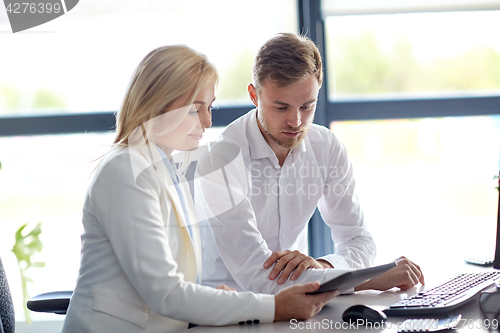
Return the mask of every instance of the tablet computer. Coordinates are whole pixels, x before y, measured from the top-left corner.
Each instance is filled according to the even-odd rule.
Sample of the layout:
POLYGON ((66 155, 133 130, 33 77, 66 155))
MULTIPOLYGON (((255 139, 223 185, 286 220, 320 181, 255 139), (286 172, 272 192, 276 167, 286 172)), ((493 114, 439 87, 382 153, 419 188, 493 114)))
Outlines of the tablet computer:
POLYGON ((308 294, 317 294, 331 291, 338 290, 342 293, 347 291, 397 266, 397 262, 393 262, 388 264, 347 272, 339 276, 321 284, 319 289, 308 294))

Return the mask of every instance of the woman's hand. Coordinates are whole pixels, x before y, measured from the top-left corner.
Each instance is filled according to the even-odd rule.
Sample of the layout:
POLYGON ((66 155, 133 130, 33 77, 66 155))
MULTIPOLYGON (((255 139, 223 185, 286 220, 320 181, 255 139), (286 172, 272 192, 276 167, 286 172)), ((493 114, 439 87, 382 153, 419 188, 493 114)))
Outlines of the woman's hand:
POLYGON ((321 259, 317 261, 311 257, 304 254, 296 250, 296 251, 285 250, 285 251, 274 252, 264 263, 264 268, 268 268, 275 264, 269 276, 269 279, 274 280, 279 276, 277 283, 281 284, 285 283, 289 276, 292 281, 298 278, 306 269, 311 268, 323 269, 326 268, 333 268, 328 262, 321 259))
POLYGON ((317 281, 303 285, 295 285, 285 289, 278 293, 275 297, 275 314, 274 321, 291 320, 289 319, 305 320, 310 318, 317 314, 326 304, 330 299, 339 295, 339 291, 334 291, 313 295, 306 295, 318 289, 320 285, 317 281))
POLYGON ((237 291, 233 288, 231 288, 226 285, 222 285, 215 288, 216 289, 228 291, 237 291))

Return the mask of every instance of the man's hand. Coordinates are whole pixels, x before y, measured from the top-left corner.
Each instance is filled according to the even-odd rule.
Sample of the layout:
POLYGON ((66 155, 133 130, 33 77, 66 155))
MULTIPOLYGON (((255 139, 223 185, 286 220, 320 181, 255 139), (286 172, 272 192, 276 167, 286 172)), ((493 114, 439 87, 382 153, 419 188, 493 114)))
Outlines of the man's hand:
POLYGON ((355 286, 355 291, 365 290, 369 289, 382 290, 382 291, 397 287, 403 290, 407 290, 412 288, 419 282, 425 285, 424 276, 419 266, 403 256, 396 260, 397 266, 386 272, 356 287, 355 286))
POLYGON ((285 283, 289 276, 291 280, 295 280, 308 268, 316 268, 320 269, 329 268, 334 268, 326 261, 321 259, 317 261, 311 257, 304 254, 298 251, 285 250, 285 251, 274 252, 264 263, 264 268, 268 268, 272 266, 272 264, 276 263, 269 275, 269 279, 273 280, 280 276, 277 283, 281 284, 285 283))
POLYGON ((301 320, 306 320, 317 314, 326 304, 330 299, 339 295, 339 291, 333 291, 315 295, 305 295, 318 289, 320 285, 317 281, 303 285, 295 285, 285 289, 278 293, 275 297, 275 314, 274 321, 278 321, 294 319, 301 320))

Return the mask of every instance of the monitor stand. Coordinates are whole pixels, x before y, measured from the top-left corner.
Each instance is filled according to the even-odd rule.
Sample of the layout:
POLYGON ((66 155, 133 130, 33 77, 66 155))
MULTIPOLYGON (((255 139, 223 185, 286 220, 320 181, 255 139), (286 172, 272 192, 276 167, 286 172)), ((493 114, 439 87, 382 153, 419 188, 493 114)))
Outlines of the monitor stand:
POLYGON ((488 267, 489 266, 493 266, 494 264, 494 256, 483 256, 485 255, 479 256, 475 256, 467 258, 465 260, 466 263, 476 265, 488 267))

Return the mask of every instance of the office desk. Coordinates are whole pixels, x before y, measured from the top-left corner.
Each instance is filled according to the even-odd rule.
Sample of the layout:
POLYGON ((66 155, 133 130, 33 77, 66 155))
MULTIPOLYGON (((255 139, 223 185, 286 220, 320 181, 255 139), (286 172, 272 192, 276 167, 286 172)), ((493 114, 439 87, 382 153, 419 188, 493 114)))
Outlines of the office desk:
MULTIPOLYGON (((361 326, 357 329, 351 329, 340 326, 343 322, 341 318, 343 311, 353 304, 365 304, 377 309, 382 310, 403 298, 414 294, 422 290, 429 289, 445 282, 460 273, 493 270, 493 268, 486 268, 455 262, 450 264, 445 271, 443 265, 431 264, 422 267, 426 282, 425 286, 419 285, 407 291, 401 291, 396 288, 384 292, 376 291, 363 291, 348 295, 342 295, 333 299, 325 306, 321 312, 311 319, 306 321, 279 322, 268 324, 237 325, 221 327, 214 327, 200 326, 183 332, 188 333, 212 333, 219 332, 223 333, 264 332, 271 332, 275 333, 304 331, 311 332, 323 332, 329 330, 379 332, 397 332, 397 323, 404 321, 407 317, 389 317, 386 327, 382 327, 367 329, 361 326)), ((485 327, 479 307, 478 299, 475 299, 455 310, 451 314, 462 314, 462 320, 458 326, 458 329, 450 332, 489 332, 485 327)))

